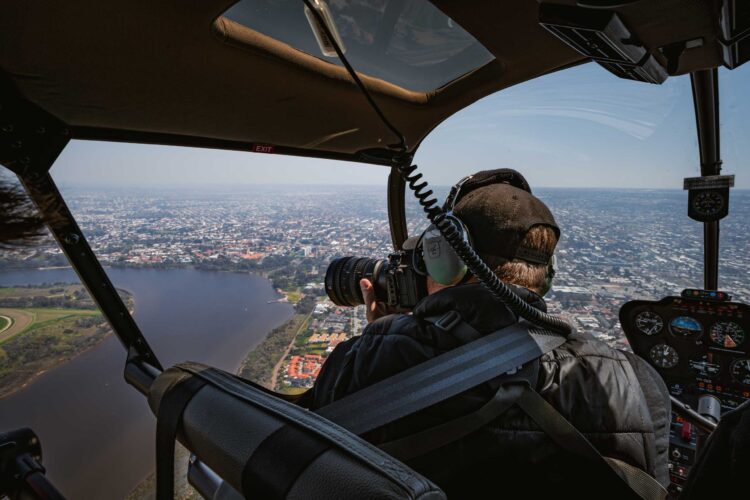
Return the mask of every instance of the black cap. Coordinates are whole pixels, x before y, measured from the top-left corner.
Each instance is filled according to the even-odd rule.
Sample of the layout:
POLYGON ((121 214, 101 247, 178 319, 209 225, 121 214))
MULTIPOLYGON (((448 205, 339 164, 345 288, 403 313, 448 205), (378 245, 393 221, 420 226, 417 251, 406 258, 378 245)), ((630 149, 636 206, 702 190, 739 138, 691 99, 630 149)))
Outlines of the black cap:
POLYGON ((512 169, 498 169, 479 172, 463 182, 455 196, 453 207, 454 214, 460 218, 469 230, 474 248, 482 255, 512 259, 516 258, 535 263, 547 263, 552 256, 537 250, 519 246, 531 226, 544 225, 552 228, 559 240, 560 231, 550 210, 543 202, 531 194, 529 185, 521 174, 512 169))

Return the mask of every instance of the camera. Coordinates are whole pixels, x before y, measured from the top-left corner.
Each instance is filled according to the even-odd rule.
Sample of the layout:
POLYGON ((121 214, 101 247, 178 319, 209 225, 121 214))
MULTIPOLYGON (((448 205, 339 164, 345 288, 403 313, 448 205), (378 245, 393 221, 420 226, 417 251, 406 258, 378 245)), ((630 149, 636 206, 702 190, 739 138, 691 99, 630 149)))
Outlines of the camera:
POLYGON ((423 298, 427 295, 425 273, 418 270, 414 263, 414 250, 402 250, 390 254, 387 259, 358 258, 350 256, 334 259, 327 269, 325 279, 325 289, 333 303, 340 306, 356 306, 364 304, 364 300, 359 283, 364 277, 373 283, 376 299, 397 311, 410 311, 423 298))

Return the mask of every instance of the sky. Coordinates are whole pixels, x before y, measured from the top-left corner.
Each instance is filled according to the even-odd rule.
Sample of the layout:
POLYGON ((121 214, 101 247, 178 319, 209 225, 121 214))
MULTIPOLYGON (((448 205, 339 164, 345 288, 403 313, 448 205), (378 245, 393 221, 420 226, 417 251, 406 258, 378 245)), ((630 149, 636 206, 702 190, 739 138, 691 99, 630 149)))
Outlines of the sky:
MULTIPOLYGON (((451 185, 462 177, 479 170, 506 167, 517 169, 525 175, 533 187, 682 188, 682 178, 699 175, 698 149, 689 76, 672 77, 660 86, 619 79, 592 62, 529 81, 488 96, 448 118, 423 141, 414 159, 432 185, 451 185)), ((347 162, 190 148, 83 141, 72 141, 55 164, 51 173, 62 187, 115 185, 125 187, 236 186, 266 184, 360 184, 385 185, 388 168, 347 162)), ((750 189, 750 143, 747 139, 750 121, 750 63, 733 71, 720 70, 720 88, 723 172, 737 174, 736 187, 750 189)))

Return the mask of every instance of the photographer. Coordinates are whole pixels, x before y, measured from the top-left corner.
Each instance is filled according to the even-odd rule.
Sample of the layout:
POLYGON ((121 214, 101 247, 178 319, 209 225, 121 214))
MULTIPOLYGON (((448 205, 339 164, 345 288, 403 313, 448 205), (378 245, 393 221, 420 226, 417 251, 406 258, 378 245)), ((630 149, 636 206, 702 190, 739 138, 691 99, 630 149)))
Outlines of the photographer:
MULTIPOLYGON (((648 472, 664 486, 668 484, 667 460, 669 425, 669 396, 663 382, 652 368, 634 355, 615 350, 585 334, 573 332, 561 347, 547 353, 534 365, 537 392, 584 435, 604 457, 612 457, 648 472)), ((431 270, 426 278, 426 296, 416 304, 411 314, 387 314, 387 307, 376 300, 377 286, 365 278, 360 283, 369 323, 361 335, 339 345, 325 363, 313 388, 301 398, 300 405, 316 409, 474 339, 466 337, 466 329, 445 329, 437 319, 454 312, 479 335, 486 335, 518 322, 519 318, 491 295, 485 287, 469 274, 448 285, 444 276, 437 280, 431 270)), ((632 497, 630 490, 616 488, 579 456, 560 447, 515 405, 488 424, 449 444, 406 462, 444 489, 451 498, 499 497, 511 480, 532 498, 568 490, 582 497, 632 497)), ((549 289, 554 273, 553 253, 560 233, 550 209, 532 194, 524 178, 514 170, 481 171, 454 188, 453 213, 466 226, 472 246, 499 277, 530 305, 546 312, 543 296, 549 289)), ((367 434, 363 437, 376 444, 393 441, 475 411, 495 395, 500 383, 494 380, 367 434)), ((430 229, 422 236, 423 254, 430 252, 430 229)))

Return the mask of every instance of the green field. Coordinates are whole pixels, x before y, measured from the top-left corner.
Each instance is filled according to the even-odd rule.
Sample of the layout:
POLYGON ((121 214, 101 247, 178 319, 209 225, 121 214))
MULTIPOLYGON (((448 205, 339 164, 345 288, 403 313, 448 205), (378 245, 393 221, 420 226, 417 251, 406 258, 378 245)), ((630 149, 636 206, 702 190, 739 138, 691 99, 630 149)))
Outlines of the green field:
POLYGON ((27 327, 24 331, 25 332, 52 325, 66 319, 82 317, 102 316, 98 310, 80 309, 43 308, 28 308, 23 310, 29 312, 33 315, 34 319, 32 324, 27 327))
MULTIPOLYGON (((0 288, 0 357, 0 399, 31 382, 36 376, 67 361, 101 341, 111 332, 103 317, 81 285, 57 284, 34 287, 0 288), (6 318, 11 318, 12 324, 8 327, 6 318)), ((132 298, 127 294, 123 294, 127 305, 132 306, 132 298)))
POLYGON ((80 318, 95 317, 101 317, 99 310, 81 309, 47 308, 20 308, 16 309, 6 308, 0 308, 0 346, 20 335, 40 329, 53 333, 57 330, 63 331, 75 326, 75 320, 80 318), (10 325, 7 319, 11 318, 10 325))
POLYGON ((57 285, 52 285, 36 287, 0 287, 0 301, 5 298, 34 297, 41 296, 48 297, 61 297, 67 295, 72 295, 78 293, 80 300, 85 300, 89 303, 91 303, 84 294, 82 286, 73 284, 61 284, 57 285))
POLYGON ((299 302, 302 299, 303 295, 299 287, 287 289, 283 291, 290 303, 295 304, 299 302))

